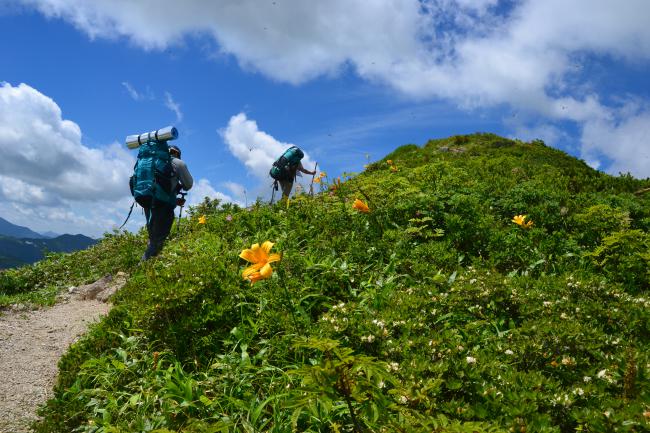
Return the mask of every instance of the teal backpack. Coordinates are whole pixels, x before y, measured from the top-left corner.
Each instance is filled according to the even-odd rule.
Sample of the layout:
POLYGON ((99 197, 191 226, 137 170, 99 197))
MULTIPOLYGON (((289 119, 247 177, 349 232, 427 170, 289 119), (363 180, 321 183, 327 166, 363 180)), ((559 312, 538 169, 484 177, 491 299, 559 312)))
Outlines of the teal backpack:
POLYGON ((140 146, 137 160, 134 169, 134 173, 130 179, 130 186, 131 192, 135 200, 140 206, 148 208, 164 205, 175 207, 176 203, 176 195, 171 186, 172 180, 174 173, 168 146, 166 141, 147 141, 140 146))
POLYGON ((292 146, 284 152, 282 156, 275 161, 269 173, 272 178, 276 180, 292 181, 290 167, 298 165, 304 156, 303 151, 296 146, 292 146))

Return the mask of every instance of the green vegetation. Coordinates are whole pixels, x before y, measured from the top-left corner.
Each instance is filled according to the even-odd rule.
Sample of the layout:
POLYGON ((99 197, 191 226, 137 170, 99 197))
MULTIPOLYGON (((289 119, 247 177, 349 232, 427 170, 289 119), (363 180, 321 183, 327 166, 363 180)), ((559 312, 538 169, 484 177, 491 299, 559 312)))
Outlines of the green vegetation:
POLYGON ((403 146, 341 185, 325 177, 320 193, 269 206, 259 202, 249 210, 208 201, 195 208, 159 258, 138 267, 137 260, 144 246, 144 236, 114 234, 92 249, 69 256, 57 256, 38 265, 2 274, 1 292, 27 293, 95 278, 122 269, 131 275, 128 283, 115 297, 112 313, 64 355, 54 396, 42 410, 43 420, 35 426, 40 432, 259 432, 311 431, 316 432, 502 432, 647 431, 650 417, 650 193, 634 193, 650 186, 650 181, 604 175, 541 142, 523 143, 485 133, 431 141, 423 147, 403 146), (268 240, 274 242, 273 252, 283 253, 270 278, 251 285, 240 277, 247 263, 238 257, 242 250, 268 240), (533 227, 525 228, 512 222, 514 215, 526 215, 533 227), (367 203, 369 214, 351 208, 355 198, 367 203))
POLYGON ((52 305, 55 301, 56 296, 60 291, 69 287, 93 282, 105 275, 120 270, 127 270, 133 268, 138 262, 146 242, 144 237, 127 233, 120 234, 106 234, 101 242, 87 249, 68 254, 58 253, 47 253, 47 258, 32 265, 16 269, 8 269, 0 272, 0 310, 13 304, 52 305))

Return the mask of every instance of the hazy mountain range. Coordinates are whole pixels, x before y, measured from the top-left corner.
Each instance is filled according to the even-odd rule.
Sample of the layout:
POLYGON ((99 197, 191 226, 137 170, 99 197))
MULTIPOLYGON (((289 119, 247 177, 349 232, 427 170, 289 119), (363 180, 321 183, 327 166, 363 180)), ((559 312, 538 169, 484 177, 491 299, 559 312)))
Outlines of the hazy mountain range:
POLYGON ((80 234, 73 235, 67 234, 62 235, 52 232, 37 233, 26 227, 16 225, 0 217, 0 269, 10 268, 33 263, 40 260, 49 252, 70 252, 87 248, 95 244, 97 240, 91 238, 80 234))

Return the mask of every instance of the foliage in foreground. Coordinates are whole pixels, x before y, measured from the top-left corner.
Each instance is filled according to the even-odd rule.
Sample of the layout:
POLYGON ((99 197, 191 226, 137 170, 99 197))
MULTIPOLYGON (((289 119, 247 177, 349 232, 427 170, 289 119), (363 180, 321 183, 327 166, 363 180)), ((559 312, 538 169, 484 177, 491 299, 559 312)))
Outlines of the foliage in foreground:
MULTIPOLYGON (((317 432, 646 431, 650 414, 650 297, 650 210, 648 194, 634 194, 650 182, 604 175, 540 142, 520 143, 484 133, 429 142, 425 147, 403 146, 346 183, 323 178, 321 193, 270 206, 258 203, 249 210, 208 201, 194 210, 159 258, 136 268, 130 235, 119 235, 104 242, 116 246, 114 270, 128 268, 132 278, 116 297, 113 312, 63 357, 55 396, 44 408, 36 431, 119 432, 144 431, 172 432, 307 431, 317 432), (249 285, 239 274, 248 265, 238 258, 243 249, 270 239, 283 258, 274 264, 272 278, 249 285), (352 208, 356 198, 368 205, 367 213, 352 208), (527 227, 512 222, 515 215, 526 215, 527 227)), ((99 259, 92 251, 79 255, 90 263, 99 259)))

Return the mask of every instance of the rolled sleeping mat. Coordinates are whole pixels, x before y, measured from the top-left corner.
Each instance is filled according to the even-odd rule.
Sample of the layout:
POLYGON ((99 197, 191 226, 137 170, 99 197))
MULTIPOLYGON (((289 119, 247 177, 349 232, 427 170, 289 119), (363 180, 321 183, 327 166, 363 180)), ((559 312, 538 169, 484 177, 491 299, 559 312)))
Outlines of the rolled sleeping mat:
POLYGON ((164 141, 173 140, 178 137, 178 130, 172 126, 168 126, 157 130, 137 135, 131 135, 127 136, 125 141, 126 145, 129 149, 133 149, 137 148, 144 143, 150 141, 164 141))

